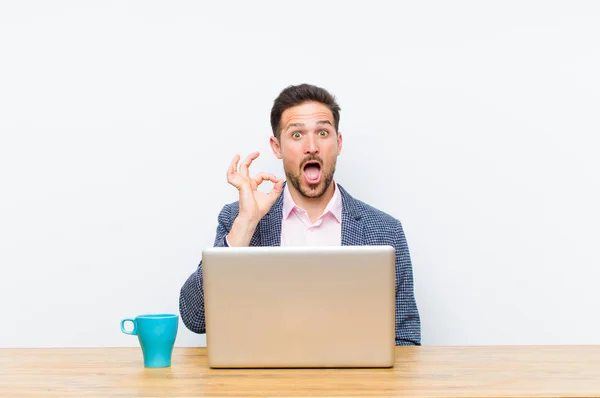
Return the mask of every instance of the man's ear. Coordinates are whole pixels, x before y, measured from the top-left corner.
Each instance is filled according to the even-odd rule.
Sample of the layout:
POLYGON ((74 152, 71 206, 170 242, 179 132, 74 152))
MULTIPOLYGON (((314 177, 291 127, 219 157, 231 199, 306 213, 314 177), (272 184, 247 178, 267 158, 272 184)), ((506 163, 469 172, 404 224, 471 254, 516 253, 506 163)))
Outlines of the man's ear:
POLYGON ((337 136, 337 154, 340 155, 342 148, 342 133, 338 131, 337 136))
POLYGON ((281 147, 279 141, 276 137, 272 136, 270 138, 270 145, 273 152, 278 159, 282 159, 281 147))

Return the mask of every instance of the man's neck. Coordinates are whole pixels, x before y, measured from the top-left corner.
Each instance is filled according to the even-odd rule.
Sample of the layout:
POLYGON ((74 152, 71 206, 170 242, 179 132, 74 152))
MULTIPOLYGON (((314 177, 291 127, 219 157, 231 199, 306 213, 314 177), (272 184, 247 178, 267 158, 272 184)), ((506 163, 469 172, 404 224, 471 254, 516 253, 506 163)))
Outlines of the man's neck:
POLYGON ((306 198, 289 183, 288 186, 290 194, 295 204, 305 210, 306 210, 310 219, 314 223, 323 213, 323 212, 334 195, 335 189, 335 183, 333 180, 332 182, 322 196, 318 198, 306 198))

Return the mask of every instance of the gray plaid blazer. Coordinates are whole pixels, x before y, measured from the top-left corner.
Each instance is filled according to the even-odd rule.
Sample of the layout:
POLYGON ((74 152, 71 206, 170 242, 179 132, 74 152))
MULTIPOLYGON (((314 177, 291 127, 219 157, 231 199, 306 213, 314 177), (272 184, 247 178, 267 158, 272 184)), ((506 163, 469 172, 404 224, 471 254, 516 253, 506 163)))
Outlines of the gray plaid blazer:
MULTIPOLYGON (((396 252, 396 305, 395 312, 396 334, 396 345, 421 345, 420 318, 414 295, 412 266, 406 239, 400 221, 350 196, 338 183, 342 199, 342 245, 347 246, 374 245, 392 245, 396 252)), ((180 291, 179 308, 182 320, 187 328, 196 333, 205 333, 204 300, 203 294, 202 261, 198 268, 186 281, 180 291)), ((280 246, 281 239, 283 194, 281 194, 269 211, 260 221, 250 242, 250 246, 280 246)), ((219 247, 225 244, 225 238, 239 212, 239 201, 224 206, 218 217, 218 225, 214 246, 219 247)))

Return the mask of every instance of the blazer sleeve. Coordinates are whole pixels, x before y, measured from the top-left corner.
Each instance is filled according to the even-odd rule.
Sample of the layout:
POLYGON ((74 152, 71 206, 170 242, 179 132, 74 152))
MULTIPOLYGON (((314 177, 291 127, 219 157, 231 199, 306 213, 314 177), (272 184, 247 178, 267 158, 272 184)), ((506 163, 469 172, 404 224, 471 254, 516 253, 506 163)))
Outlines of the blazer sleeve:
MULTIPOLYGON (((204 300, 202 270, 202 261, 200 261, 196 271, 190 275, 180 290, 179 305, 179 309, 182 320, 185 326, 193 332, 201 334, 206 332, 204 309, 204 300)), ((218 217, 218 224, 214 243, 214 247, 222 247, 226 245, 225 239, 233 224, 233 220, 234 206, 230 204, 223 207, 218 217)))
POLYGON ((406 239, 401 223, 397 222, 394 244, 396 251, 396 345, 421 345, 421 337, 420 316, 418 311, 414 294, 414 289, 412 265, 409 251, 406 239))

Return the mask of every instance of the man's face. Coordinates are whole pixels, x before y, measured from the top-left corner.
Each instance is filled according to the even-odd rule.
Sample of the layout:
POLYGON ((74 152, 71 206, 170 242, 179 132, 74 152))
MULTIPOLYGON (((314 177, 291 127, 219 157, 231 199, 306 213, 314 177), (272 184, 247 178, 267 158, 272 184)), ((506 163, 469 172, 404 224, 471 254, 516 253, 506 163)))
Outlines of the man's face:
POLYGON ((333 115, 326 105, 316 102, 307 102, 287 109, 282 114, 280 125, 281 132, 279 142, 275 137, 271 137, 271 146, 276 156, 283 161, 284 169, 287 179, 299 193, 308 198, 317 198, 323 195, 331 183, 334 175, 337 159, 342 147, 342 138, 341 133, 335 131, 333 115))

